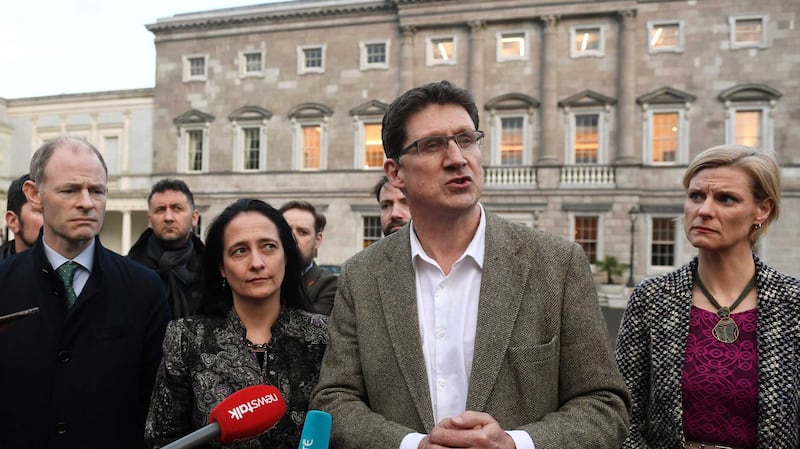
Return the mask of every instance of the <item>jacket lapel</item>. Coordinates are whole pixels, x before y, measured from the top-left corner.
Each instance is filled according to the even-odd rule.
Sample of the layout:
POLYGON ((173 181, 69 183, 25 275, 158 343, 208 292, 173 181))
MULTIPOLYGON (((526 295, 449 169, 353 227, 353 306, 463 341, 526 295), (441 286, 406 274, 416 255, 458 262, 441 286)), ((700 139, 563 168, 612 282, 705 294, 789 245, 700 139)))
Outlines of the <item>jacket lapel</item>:
POLYGON ((481 286, 474 352, 467 402, 467 410, 484 410, 499 373, 509 345, 514 323, 519 310, 524 293, 520 287, 526 284, 519 280, 528 279, 530 268, 528 261, 516 259, 516 246, 513 230, 509 228, 495 216, 487 213, 484 265, 481 281, 481 286))
POLYGON ((409 225, 397 232, 398 236, 385 248, 386 256, 390 263, 377 267, 378 284, 380 290, 379 295, 390 342, 404 381, 412 399, 420 419, 427 432, 435 425, 421 341, 416 298, 416 283, 411 258, 409 225))

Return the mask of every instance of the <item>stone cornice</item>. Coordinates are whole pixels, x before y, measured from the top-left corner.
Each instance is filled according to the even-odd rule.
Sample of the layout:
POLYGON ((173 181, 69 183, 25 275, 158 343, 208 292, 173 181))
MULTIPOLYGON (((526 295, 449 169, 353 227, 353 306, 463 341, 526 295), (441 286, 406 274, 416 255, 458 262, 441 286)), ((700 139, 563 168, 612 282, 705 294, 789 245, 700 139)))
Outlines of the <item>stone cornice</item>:
POLYGON ((380 12, 396 12, 396 5, 390 0, 353 0, 343 1, 339 0, 317 1, 299 0, 297 1, 223 9, 193 13, 179 14, 167 18, 159 19, 156 23, 145 25, 147 29, 155 34, 183 29, 202 28, 232 27, 257 23, 279 23, 324 18, 365 14, 380 12))

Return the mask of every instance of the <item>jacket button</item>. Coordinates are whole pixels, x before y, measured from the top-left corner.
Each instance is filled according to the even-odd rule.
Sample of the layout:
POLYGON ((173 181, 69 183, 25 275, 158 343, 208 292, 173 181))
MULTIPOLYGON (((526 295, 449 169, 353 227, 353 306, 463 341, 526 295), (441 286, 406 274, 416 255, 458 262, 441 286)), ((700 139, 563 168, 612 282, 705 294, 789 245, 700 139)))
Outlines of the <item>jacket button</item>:
POLYGON ((62 435, 66 433, 67 431, 66 423, 62 422, 58 422, 55 426, 55 430, 58 435, 62 435))
POLYGON ((66 351, 59 351, 57 355, 57 360, 62 363, 66 363, 70 361, 69 353, 66 351))

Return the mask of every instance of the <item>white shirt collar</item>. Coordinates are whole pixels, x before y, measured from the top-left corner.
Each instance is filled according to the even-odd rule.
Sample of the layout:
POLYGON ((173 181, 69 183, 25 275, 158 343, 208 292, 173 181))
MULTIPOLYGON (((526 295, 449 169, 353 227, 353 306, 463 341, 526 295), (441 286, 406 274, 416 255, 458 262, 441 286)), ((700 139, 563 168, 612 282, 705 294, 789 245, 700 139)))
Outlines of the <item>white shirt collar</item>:
MULTIPOLYGON (((95 244, 95 239, 93 238, 88 246, 72 260, 74 261, 89 272, 91 272, 93 267, 94 250, 95 244)), ((66 258, 47 245, 43 238, 42 242, 44 245, 45 254, 52 267, 56 269, 71 259, 66 258)))
MULTIPOLYGON (((483 206, 479 203, 481 213, 478 227, 472 239, 463 254, 458 258, 457 262, 467 257, 471 257, 480 268, 483 269, 485 250, 486 215, 483 206)), ((416 235, 414 227, 413 217, 410 223, 410 240, 412 261, 419 257, 433 264, 438 265, 435 261, 426 254, 416 235)))

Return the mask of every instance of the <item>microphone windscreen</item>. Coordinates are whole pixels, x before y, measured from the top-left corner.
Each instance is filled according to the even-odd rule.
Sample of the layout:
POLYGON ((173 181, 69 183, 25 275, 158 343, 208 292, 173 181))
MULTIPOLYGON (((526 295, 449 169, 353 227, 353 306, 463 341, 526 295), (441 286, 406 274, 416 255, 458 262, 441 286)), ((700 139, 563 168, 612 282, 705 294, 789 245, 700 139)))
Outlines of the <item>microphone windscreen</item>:
POLYGON ((212 411, 209 416, 209 424, 216 422, 220 427, 220 435, 218 441, 222 444, 229 444, 242 440, 250 439, 267 431, 280 421, 287 409, 285 401, 278 389, 271 385, 256 385, 241 389, 220 402, 212 411))
POLYGON ((330 414, 326 412, 317 410, 311 410, 307 412, 302 432, 298 449, 328 449, 329 445, 331 430, 331 424, 332 420, 330 414))

